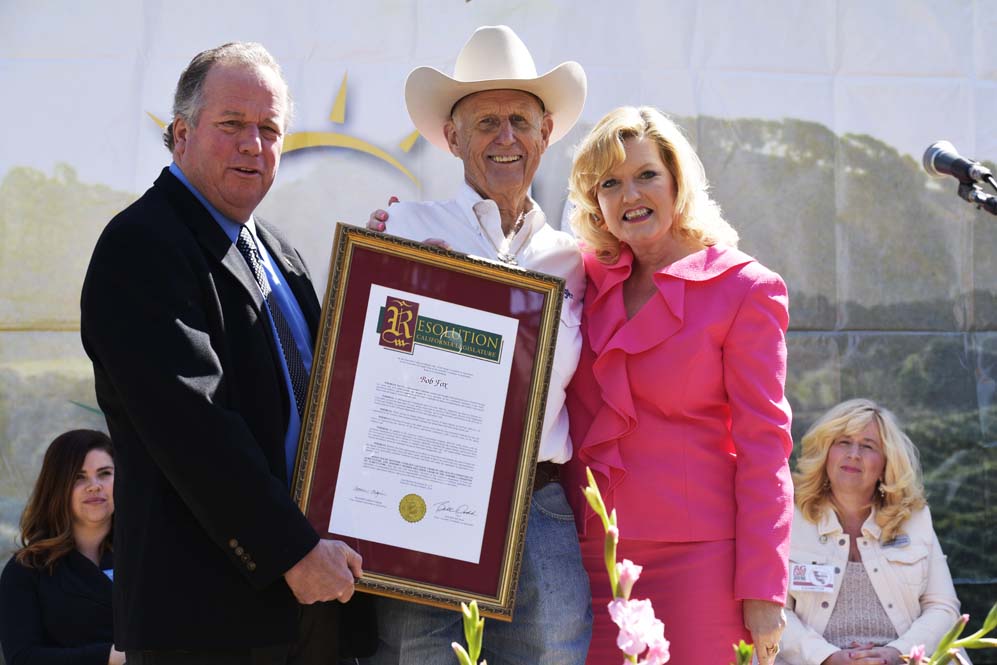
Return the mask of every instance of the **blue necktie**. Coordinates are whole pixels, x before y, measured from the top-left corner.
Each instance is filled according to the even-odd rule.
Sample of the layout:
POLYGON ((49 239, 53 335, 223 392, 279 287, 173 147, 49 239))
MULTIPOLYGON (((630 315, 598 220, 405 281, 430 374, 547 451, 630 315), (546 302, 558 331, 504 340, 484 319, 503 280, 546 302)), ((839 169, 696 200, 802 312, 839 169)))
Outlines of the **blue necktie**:
POLYGON ((274 295, 265 271, 261 257, 250 231, 244 225, 240 230, 236 245, 249 266, 260 288, 276 329, 280 348, 285 360, 289 374, 294 395, 295 406, 299 416, 302 418, 307 395, 308 374, 288 323, 274 295))

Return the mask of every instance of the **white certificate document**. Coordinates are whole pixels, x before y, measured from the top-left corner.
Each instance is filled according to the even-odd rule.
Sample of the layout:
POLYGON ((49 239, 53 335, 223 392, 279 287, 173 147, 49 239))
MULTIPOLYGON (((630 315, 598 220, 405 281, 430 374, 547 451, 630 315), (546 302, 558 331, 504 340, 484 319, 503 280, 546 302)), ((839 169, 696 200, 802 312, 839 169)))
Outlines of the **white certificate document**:
POLYGON ((518 326, 516 319, 372 284, 367 306, 351 404, 329 527, 332 533, 478 564, 479 560, 518 326))

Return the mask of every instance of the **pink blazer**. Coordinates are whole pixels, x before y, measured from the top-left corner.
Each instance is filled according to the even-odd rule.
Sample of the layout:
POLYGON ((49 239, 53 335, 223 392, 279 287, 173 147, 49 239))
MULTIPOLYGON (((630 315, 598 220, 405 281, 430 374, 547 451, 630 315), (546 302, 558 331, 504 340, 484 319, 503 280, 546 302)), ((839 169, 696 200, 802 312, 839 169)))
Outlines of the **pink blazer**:
POLYGON ((736 550, 735 592, 738 599, 750 598, 784 602, 787 589, 787 565, 793 498, 788 458, 792 448, 790 407, 784 395, 788 294, 783 279, 744 253, 728 247, 707 248, 664 268, 655 277, 659 292, 628 322, 621 287, 631 271, 632 255, 625 246, 617 263, 606 266, 589 254, 584 255, 588 283, 582 324, 583 348, 580 362, 567 396, 575 454, 565 469, 567 492, 583 533, 594 515, 577 488, 586 484, 584 468, 591 467, 610 508, 618 509, 621 537, 674 543, 734 539, 736 550))

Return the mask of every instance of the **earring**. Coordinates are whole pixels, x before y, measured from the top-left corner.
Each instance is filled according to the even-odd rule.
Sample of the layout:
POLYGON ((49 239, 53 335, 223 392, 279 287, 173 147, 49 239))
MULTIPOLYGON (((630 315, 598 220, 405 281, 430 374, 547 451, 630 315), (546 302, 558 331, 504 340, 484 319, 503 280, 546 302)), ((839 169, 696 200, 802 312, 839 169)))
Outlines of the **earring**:
POLYGON ((885 498, 886 492, 886 491, 883 485, 882 481, 878 481, 877 486, 878 491, 881 496, 885 498))
POLYGON ((830 483, 829 478, 825 478, 821 486, 821 489, 826 492, 830 489, 830 483))

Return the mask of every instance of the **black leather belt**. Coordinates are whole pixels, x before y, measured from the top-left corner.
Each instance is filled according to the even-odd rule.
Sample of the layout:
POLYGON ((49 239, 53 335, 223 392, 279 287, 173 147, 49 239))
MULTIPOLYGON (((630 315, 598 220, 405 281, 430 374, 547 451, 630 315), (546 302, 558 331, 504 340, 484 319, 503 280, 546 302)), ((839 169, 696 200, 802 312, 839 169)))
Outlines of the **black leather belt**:
POLYGON ((549 461, 537 463, 533 486, 533 490, 535 491, 551 483, 559 482, 560 465, 549 461))

